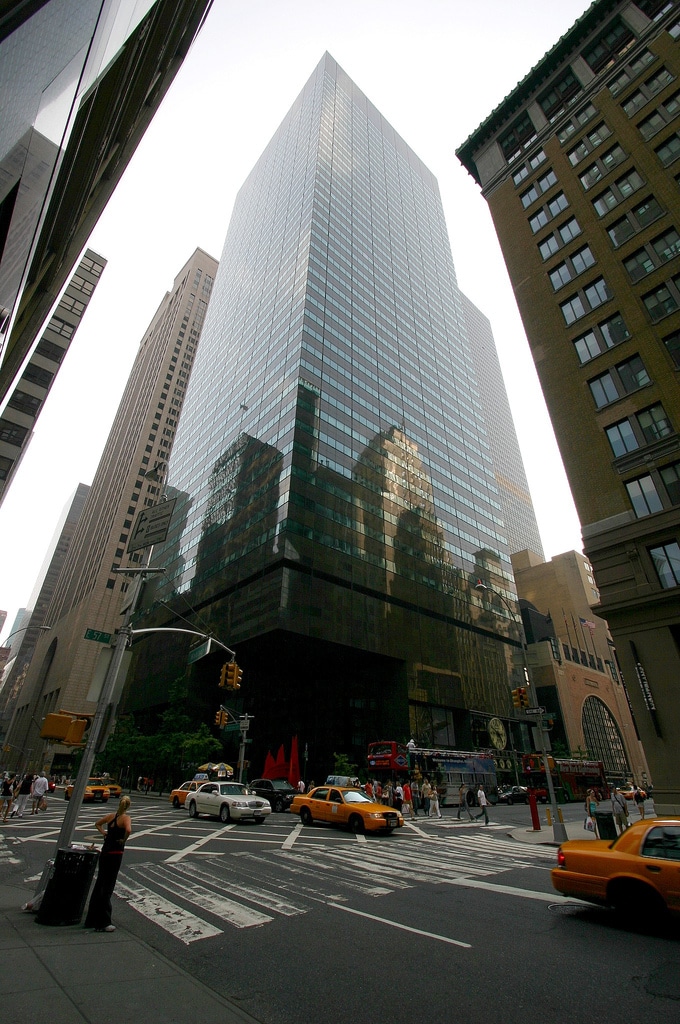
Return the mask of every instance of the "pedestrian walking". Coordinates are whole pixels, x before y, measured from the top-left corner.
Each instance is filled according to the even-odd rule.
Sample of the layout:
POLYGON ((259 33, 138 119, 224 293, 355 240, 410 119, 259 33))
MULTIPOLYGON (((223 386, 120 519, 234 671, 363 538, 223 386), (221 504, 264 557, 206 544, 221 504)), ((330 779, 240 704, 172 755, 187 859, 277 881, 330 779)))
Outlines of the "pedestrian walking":
POLYGON ((6 772, 2 780, 0 794, 0 814, 4 810, 3 822, 7 820, 8 813, 11 809, 13 798, 16 778, 15 774, 10 775, 6 772))
POLYGON ((429 816, 432 788, 427 778, 425 778, 422 785, 421 790, 422 806, 425 817, 429 816))
POLYGON ((474 820, 473 819, 469 806, 468 799, 468 787, 464 782, 459 789, 459 801, 457 819, 460 821, 462 809, 466 810, 470 821, 474 820))
POLYGON ((409 782, 407 779, 403 786, 403 796, 402 813, 405 817, 408 810, 409 818, 413 818, 413 799, 411 787, 409 782))
POLYGON ((596 796, 594 789, 590 788, 587 792, 585 803, 585 807, 586 815, 593 821, 593 828, 592 830, 596 838, 599 838, 597 826, 597 820, 595 815, 599 802, 596 796))
POLYGON ((417 818, 421 799, 420 787, 417 779, 414 779, 411 785, 412 799, 412 804, 414 815, 417 818))
POLYGON ((634 800, 637 806, 641 819, 644 819, 645 815, 645 806, 644 806, 646 794, 634 784, 633 788, 634 794, 634 800))
POLYGON ((398 780, 393 792, 393 807, 401 814, 404 800, 404 791, 400 781, 398 780))
POLYGON ((15 789, 15 807, 12 815, 21 818, 27 803, 31 794, 31 789, 33 782, 33 773, 26 773, 19 784, 17 789, 15 789))
POLYGON ((611 800, 614 819, 619 829, 619 834, 622 834, 628 827, 628 811, 627 802, 620 788, 621 787, 617 787, 612 794, 611 800))
POLYGON ((44 773, 41 772, 34 780, 31 788, 32 806, 31 814, 38 814, 39 810, 47 810, 47 803, 45 797, 49 788, 49 784, 44 773))
POLYGON ((122 859, 125 844, 131 833, 131 819, 127 812, 131 802, 129 796, 125 795, 121 797, 117 811, 103 816, 95 823, 95 827, 105 838, 100 852, 97 877, 90 901, 85 924, 85 928, 93 928, 97 931, 108 932, 116 931, 111 919, 112 910, 111 901, 122 859))
POLYGON ((485 825, 489 825, 489 821, 487 809, 488 805, 488 799, 483 786, 480 784, 477 794, 477 799, 481 810, 480 814, 476 816, 478 819, 484 816, 485 825))
POLYGON ((439 801, 439 796, 436 784, 431 787, 430 804, 430 816, 439 818, 440 820, 442 817, 439 801))

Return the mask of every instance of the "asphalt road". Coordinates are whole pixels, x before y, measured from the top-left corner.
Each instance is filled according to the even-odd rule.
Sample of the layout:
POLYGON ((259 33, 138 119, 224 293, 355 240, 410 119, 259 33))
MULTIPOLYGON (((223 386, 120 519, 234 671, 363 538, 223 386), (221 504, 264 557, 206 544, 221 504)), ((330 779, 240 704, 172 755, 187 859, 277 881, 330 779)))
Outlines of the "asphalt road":
MULTIPOLYGON (((417 820, 390 836, 358 836, 322 825, 304 829, 290 814, 272 814, 264 824, 223 825, 215 819, 192 820, 163 800, 133 799, 133 835, 128 843, 114 906, 114 920, 207 984, 233 999, 266 1024, 404 1024, 422 1020, 432 1024, 486 1024, 495 1018, 511 1024, 530 1021, 583 1023, 624 1018, 627 1024, 677 1024, 680 1008, 680 928, 664 925, 650 932, 625 930, 610 912, 563 899, 552 890, 549 872, 555 861, 554 847, 525 845, 508 836, 512 828, 529 824, 528 807, 494 807, 490 826, 459 821, 446 809, 442 820, 417 820)), ((47 813, 2 828, 6 838, 35 876, 52 853, 66 803, 52 797, 47 813)), ((94 838, 93 822, 102 812, 100 806, 83 808, 75 840, 94 838)), ((583 812, 577 805, 565 807, 565 817, 577 820, 583 812)))

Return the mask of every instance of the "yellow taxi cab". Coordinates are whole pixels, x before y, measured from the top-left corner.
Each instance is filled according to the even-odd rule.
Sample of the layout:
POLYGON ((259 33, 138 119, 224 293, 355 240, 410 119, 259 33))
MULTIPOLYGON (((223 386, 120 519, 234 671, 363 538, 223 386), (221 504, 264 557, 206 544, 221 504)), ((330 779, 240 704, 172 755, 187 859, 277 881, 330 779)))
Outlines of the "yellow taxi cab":
POLYGON ((194 792, 207 780, 207 776, 204 778, 185 782, 179 787, 172 790, 169 795, 169 802, 176 808, 185 806, 186 799, 189 794, 194 792))
MULTIPOLYGON (((109 790, 108 785, 104 783, 102 779, 98 778, 90 778, 86 786, 83 797, 83 802, 93 802, 99 800, 102 802, 107 802, 109 798, 109 790)), ((66 800, 70 800, 74 788, 74 784, 69 784, 65 789, 64 795, 66 800)))
POLYGON ((400 812, 392 807, 373 802, 361 789, 328 785, 315 787, 309 794, 297 794, 290 805, 290 813, 299 814, 303 825, 311 825, 315 821, 345 826, 357 833, 368 831, 392 832, 395 828, 404 826, 404 820, 400 812))
POLYGON ((112 779, 106 777, 102 779, 103 784, 108 788, 110 797, 119 800, 123 793, 122 787, 112 779))
POLYGON ((611 906, 623 916, 641 919, 658 917, 666 912, 680 913, 680 818, 656 818, 637 821, 614 840, 570 840, 561 845, 557 853, 558 866, 551 871, 552 884, 561 894, 597 904, 611 906))

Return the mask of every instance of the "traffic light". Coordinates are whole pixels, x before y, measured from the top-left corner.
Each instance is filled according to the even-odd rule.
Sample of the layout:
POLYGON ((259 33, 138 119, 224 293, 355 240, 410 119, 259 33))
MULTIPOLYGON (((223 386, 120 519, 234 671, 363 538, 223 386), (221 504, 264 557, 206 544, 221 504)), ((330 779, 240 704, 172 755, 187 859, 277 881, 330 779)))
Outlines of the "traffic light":
POLYGON ((215 715, 215 724, 221 728, 227 725, 227 712, 220 710, 218 710, 215 715))
POLYGON ((519 707, 524 708, 529 707, 529 701, 527 691, 525 687, 518 687, 519 707))
POLYGON ((224 688, 227 686, 227 679, 228 663, 224 663, 221 669, 220 676, 219 687, 224 688))
POLYGON ((520 688, 514 688, 511 692, 512 696, 513 706, 517 708, 523 707, 522 706, 520 695, 520 688))
POLYGON ((232 661, 226 666, 227 674, 227 680, 226 684, 227 688, 234 691, 240 689, 243 673, 235 661, 232 661))

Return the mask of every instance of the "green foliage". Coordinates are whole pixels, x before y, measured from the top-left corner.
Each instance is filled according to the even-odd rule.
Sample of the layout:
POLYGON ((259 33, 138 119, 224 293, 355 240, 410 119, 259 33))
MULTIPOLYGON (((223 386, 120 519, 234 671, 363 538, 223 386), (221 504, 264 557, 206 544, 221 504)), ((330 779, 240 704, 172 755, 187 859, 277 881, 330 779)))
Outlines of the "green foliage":
POLYGON ((339 754, 334 752, 333 756, 334 760, 334 770, 333 774, 351 777, 357 776, 358 772, 357 765, 351 762, 346 754, 339 754))
POLYGON ((197 729, 191 727, 191 716, 187 712, 187 690, 185 681, 179 678, 170 686, 170 706, 161 714, 159 728, 154 735, 142 734, 132 715, 119 719, 103 754, 97 758, 97 771, 105 770, 118 779, 134 780, 140 775, 153 777, 161 786, 164 782, 180 782, 193 775, 198 766, 208 761, 219 761, 225 759, 222 740, 212 736, 207 725, 202 722, 197 729))

